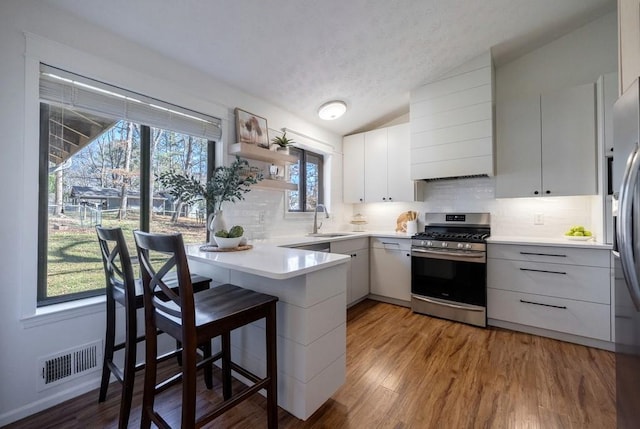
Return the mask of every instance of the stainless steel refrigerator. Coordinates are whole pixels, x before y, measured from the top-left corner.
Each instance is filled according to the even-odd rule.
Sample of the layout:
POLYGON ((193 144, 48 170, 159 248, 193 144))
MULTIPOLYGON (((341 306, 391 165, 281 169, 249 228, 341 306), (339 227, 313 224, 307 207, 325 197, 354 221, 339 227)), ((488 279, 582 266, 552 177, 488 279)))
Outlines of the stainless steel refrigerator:
POLYGON ((640 102, 638 80, 619 98, 614 107, 614 151, 613 172, 614 200, 614 214, 615 236, 613 255, 615 275, 615 331, 617 428, 640 428, 640 180, 640 152, 639 148, 640 120, 640 102))

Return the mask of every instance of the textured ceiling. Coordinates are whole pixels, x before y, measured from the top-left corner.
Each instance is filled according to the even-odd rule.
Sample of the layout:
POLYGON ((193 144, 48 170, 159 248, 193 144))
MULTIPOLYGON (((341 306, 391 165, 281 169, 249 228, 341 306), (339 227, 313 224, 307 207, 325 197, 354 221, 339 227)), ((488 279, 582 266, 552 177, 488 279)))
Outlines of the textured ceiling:
POLYGON ((309 121, 342 135, 369 128, 408 112, 409 94, 411 90, 493 47, 496 62, 504 62, 545 43, 615 9, 616 0, 256 0, 46 0, 52 4, 135 42, 204 72, 223 82, 266 100, 309 121), (317 119, 317 108, 325 102, 336 98, 345 100, 350 109, 342 118, 328 122, 317 119))

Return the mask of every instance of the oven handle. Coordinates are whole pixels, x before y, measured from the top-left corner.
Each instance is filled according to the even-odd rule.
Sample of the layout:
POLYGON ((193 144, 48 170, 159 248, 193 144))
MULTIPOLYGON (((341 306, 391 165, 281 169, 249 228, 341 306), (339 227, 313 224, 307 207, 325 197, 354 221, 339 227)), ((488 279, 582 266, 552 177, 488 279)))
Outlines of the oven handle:
POLYGON ((469 311, 473 311, 480 312, 484 311, 484 308, 479 308, 475 306, 469 306, 454 304, 449 303, 438 300, 433 300, 422 296, 416 295, 412 295, 412 298, 432 304, 444 306, 456 309, 460 309, 469 311))
POLYGON ((452 251, 442 251, 422 249, 412 248, 411 251, 411 255, 415 257, 426 258, 441 259, 467 262, 480 263, 486 263, 486 253, 484 252, 465 253, 452 251))

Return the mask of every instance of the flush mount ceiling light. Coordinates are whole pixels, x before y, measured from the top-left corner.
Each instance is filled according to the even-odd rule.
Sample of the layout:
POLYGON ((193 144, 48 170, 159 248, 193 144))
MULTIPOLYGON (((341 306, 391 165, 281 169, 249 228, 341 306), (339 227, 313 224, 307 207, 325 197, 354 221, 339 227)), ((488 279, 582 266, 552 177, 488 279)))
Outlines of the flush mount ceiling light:
POLYGON ((324 104, 319 108, 318 113, 319 117, 324 120, 333 120, 338 118, 346 112, 347 108, 346 103, 342 101, 336 100, 335 101, 331 101, 324 104))

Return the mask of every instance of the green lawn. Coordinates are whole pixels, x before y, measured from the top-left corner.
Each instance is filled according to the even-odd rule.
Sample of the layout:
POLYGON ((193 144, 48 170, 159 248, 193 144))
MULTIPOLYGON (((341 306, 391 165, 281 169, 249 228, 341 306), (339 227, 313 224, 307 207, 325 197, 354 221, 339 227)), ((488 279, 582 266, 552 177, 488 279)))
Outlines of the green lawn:
MULTIPOLYGON (((105 285, 104 271, 94 227, 81 227, 73 224, 69 224, 60 229, 49 227, 47 280, 49 297, 101 288, 105 285)), ((182 232, 185 243, 199 243, 205 241, 206 235, 204 224, 188 219, 181 219, 179 223, 173 224, 168 216, 154 216, 151 226, 151 231, 163 233, 174 232, 182 232)), ((138 218, 133 218, 122 221, 103 218, 103 225, 108 227, 119 226, 123 229, 131 257, 136 255, 132 231, 138 228, 138 218)))

